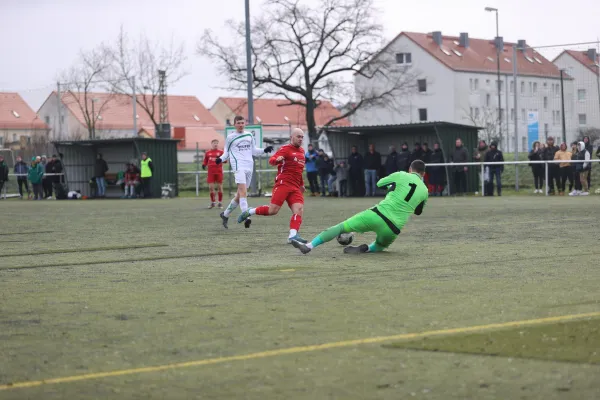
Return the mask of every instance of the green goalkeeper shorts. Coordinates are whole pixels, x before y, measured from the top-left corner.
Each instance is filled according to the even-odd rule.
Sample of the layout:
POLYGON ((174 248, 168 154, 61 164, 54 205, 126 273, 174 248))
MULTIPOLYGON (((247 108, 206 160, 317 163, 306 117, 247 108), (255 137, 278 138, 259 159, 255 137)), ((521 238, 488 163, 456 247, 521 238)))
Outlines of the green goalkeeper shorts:
POLYGON ((392 231, 387 222, 383 219, 375 212, 370 209, 357 214, 343 222, 344 230, 346 232, 360 232, 358 233, 373 232, 377 233, 375 243, 384 248, 386 248, 394 242, 398 235, 392 231))

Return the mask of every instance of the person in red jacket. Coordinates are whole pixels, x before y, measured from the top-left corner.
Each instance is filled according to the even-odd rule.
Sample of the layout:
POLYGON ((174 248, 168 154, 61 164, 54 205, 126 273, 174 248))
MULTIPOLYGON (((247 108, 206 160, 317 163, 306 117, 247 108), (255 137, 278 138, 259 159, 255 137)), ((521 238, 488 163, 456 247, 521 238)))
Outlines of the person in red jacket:
POLYGON ((222 163, 217 164, 215 160, 223 154, 223 150, 218 149, 219 140, 215 139, 211 141, 211 149, 205 152, 202 168, 205 171, 208 165, 207 183, 209 187, 211 202, 209 208, 214 208, 216 204, 217 191, 214 185, 218 185, 218 208, 222 209, 223 187, 223 172, 222 163))
POLYGON ((243 222, 252 215, 272 216, 277 214, 285 201, 292 211, 288 241, 289 244, 293 239, 302 243, 308 242, 298 235, 302 220, 304 200, 303 195, 305 189, 303 179, 303 172, 305 165, 305 155, 302 145, 304 137, 303 130, 296 128, 292 130, 289 144, 283 146, 269 159, 269 163, 274 166, 278 165, 278 172, 276 176, 270 204, 248 209, 239 216, 238 223, 243 222))

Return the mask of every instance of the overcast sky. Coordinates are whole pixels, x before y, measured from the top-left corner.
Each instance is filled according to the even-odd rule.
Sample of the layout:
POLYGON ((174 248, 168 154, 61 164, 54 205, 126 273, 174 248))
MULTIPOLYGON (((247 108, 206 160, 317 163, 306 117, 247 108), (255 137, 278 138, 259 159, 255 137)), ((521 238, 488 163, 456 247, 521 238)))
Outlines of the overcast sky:
MULTIPOLYGON (((58 74, 74 63, 80 50, 93 48, 100 43, 113 41, 122 25, 132 38, 144 33, 153 40, 167 43, 173 38, 184 43, 188 57, 185 68, 190 74, 168 90, 170 94, 195 95, 209 108, 219 96, 228 94, 214 87, 223 84, 209 61, 196 55, 195 47, 205 29, 212 29, 225 37, 224 21, 229 18, 243 20, 245 0, 0 0, 0 91, 18 91, 36 111, 55 85, 58 74)), ((456 0, 452 1, 432 0, 407 1, 393 0, 376 0, 386 35, 390 39, 402 31, 429 32, 440 29, 443 34, 456 35, 460 32, 468 32, 471 37, 488 38, 495 36, 495 15, 484 11, 485 5, 500 8, 500 34, 507 42, 525 38, 530 45, 544 45, 594 41, 600 37, 600 0, 572 0, 566 3, 546 0, 456 0)), ((262 0, 251 0, 251 14, 259 14, 262 0)), ((541 52, 549 57, 556 55, 558 48, 541 52)), ((319 0, 303 0, 309 4, 315 4, 319 0)), ((582 50, 589 46, 578 46, 582 50)))

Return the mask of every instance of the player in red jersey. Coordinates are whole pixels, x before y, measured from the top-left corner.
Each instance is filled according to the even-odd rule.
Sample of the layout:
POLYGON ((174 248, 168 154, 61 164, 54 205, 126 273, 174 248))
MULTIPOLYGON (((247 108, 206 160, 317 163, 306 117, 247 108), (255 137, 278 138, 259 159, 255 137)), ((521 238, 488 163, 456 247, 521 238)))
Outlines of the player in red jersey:
POLYGON ((305 157, 302 145, 304 137, 303 130, 296 128, 291 131, 290 144, 282 146, 268 161, 273 166, 278 165, 278 173, 276 177, 270 204, 250 209, 240 215, 238 219, 238 223, 243 222, 252 215, 272 216, 277 214, 285 201, 287 203, 293 214, 290 221, 290 229, 288 243, 294 240, 304 243, 308 242, 301 238, 298 234, 302 221, 303 209, 304 202, 303 193, 305 189, 302 175, 305 165, 305 157))
POLYGON ((211 150, 206 151, 205 154, 202 167, 205 171, 208 165, 207 184, 208 182, 211 201, 209 208, 214 208, 216 204, 217 191, 215 186, 218 186, 218 208, 222 209, 223 187, 223 171, 222 164, 216 164, 215 160, 223 154, 223 150, 218 149, 219 140, 215 139, 211 141, 211 150))

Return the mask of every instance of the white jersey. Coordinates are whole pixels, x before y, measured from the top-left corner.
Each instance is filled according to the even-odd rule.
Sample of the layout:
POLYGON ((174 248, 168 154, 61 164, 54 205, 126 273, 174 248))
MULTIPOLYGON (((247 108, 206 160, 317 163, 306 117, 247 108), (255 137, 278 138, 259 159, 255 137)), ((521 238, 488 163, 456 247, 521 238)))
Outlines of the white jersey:
POLYGON ((256 142, 253 134, 246 131, 239 133, 237 131, 227 136, 224 148, 224 152, 220 157, 222 161, 229 159, 233 171, 238 171, 242 170, 247 171, 252 171, 254 166, 253 156, 258 156, 264 154, 264 149, 256 147, 256 142))

